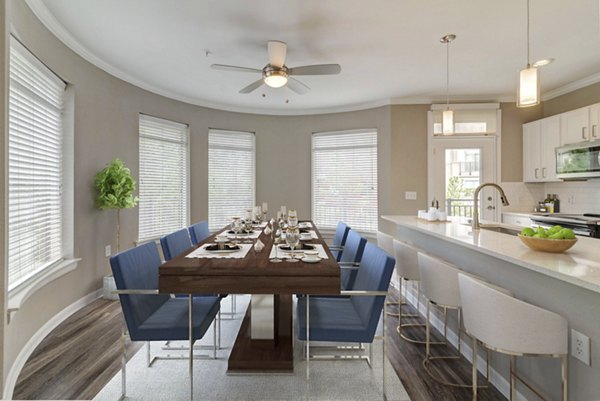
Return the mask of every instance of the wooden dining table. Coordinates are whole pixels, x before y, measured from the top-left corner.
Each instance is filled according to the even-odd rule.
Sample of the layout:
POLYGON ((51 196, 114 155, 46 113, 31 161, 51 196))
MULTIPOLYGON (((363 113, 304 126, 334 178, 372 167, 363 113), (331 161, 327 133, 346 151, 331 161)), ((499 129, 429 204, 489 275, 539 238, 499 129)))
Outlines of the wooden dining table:
MULTIPOLYGON (((228 373, 273 372, 293 372, 293 294, 326 295, 340 294, 340 268, 316 226, 310 222, 318 238, 303 243, 322 244, 328 257, 317 263, 291 262, 284 258, 282 263, 272 263, 269 257, 273 243, 272 236, 262 232, 258 239, 264 243, 264 249, 258 252, 251 248, 244 258, 191 258, 185 257, 199 247, 214 243, 215 236, 228 229, 224 228, 195 247, 159 267, 159 293, 224 294, 274 294, 273 317, 274 325, 272 339, 252 338, 252 308, 248 307, 228 360, 228 373)), ((280 258, 283 253, 279 250, 280 258)))

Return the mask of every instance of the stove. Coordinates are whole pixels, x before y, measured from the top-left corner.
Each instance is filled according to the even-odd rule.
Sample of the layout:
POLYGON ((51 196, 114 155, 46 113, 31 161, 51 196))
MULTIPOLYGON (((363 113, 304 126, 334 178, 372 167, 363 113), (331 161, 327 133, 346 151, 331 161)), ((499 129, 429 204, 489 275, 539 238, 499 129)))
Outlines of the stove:
POLYGON ((538 225, 544 227, 550 227, 556 225, 560 225, 563 227, 572 229, 576 235, 591 237, 596 238, 600 238, 600 214, 591 213, 577 214, 568 214, 556 213, 554 214, 535 214, 531 216, 531 220, 538 225))

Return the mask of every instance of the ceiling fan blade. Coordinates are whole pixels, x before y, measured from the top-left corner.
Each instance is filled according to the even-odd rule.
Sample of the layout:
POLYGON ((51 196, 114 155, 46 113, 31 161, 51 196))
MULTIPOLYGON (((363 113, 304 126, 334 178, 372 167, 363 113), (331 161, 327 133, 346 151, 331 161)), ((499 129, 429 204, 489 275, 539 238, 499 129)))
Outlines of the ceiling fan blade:
POLYGON ((303 83, 298 80, 288 76, 287 87, 290 89, 300 95, 307 93, 311 89, 307 85, 303 83))
POLYGON ((341 66, 338 64, 323 64, 319 65, 310 65, 291 68, 288 70, 289 75, 330 75, 339 74, 341 71, 341 66))
POLYGON ((285 42, 277 41, 268 41, 268 46, 269 62, 272 66, 280 68, 285 64, 286 53, 287 49, 287 45, 285 42))
POLYGON ((250 93, 260 87, 264 82, 262 78, 258 80, 245 87, 238 92, 242 94, 246 94, 250 93))
POLYGON ((253 68, 236 66, 227 65, 219 64, 213 64, 212 63, 211 68, 217 70, 231 71, 240 72, 253 72, 262 73, 262 70, 253 68))

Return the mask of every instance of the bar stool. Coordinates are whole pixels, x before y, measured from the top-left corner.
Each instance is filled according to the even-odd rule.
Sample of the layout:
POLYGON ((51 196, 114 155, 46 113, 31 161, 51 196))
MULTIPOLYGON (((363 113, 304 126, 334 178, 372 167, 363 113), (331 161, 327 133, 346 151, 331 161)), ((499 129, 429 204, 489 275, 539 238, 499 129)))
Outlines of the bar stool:
MULTIPOLYGON (((515 400, 516 382, 517 378, 539 397, 546 400, 535 387, 516 373, 516 356, 547 356, 561 359, 561 401, 568 401, 568 323, 562 316, 517 299, 499 291, 480 281, 466 275, 459 274, 460 297, 463 308, 465 329, 473 339, 473 378, 477 373, 477 340, 487 348, 510 356, 510 400, 515 400)), ((473 400, 477 401, 477 386, 472 387, 473 400)))
MULTIPOLYGON (((390 255, 394 255, 393 242, 393 237, 378 230, 377 235, 377 245, 384 250, 390 255)), ((401 294, 399 294, 399 302, 386 301, 386 305, 399 305, 401 301, 401 294)), ((396 317, 400 317, 398 313, 391 312, 388 310, 387 315, 396 317)), ((398 290, 400 293, 400 288, 398 285, 398 290)), ((396 272, 398 270, 394 269, 396 272)), ((393 276, 392 279, 393 282, 393 276)))
MULTIPOLYGON (((399 294, 400 304, 398 310, 398 315, 399 319, 397 329, 399 336, 406 341, 416 344, 426 344, 426 341, 414 339, 407 336, 403 333, 403 329, 410 327, 425 327, 425 323, 402 323, 403 318, 421 318, 420 311, 420 275, 417 255, 419 254, 419 250, 411 245, 395 239, 393 241, 393 249, 396 260, 396 270, 398 277, 399 294), (402 305, 407 305, 408 287, 409 282, 417 282, 417 314, 403 314, 402 305), (402 289, 404 286, 404 301, 402 298, 402 289)), ((446 315, 444 311, 444 335, 446 338, 446 315)), ((429 342, 433 345, 447 344, 443 341, 441 342, 429 342)))
MULTIPOLYGON (((427 300, 426 321, 426 355, 423 361, 423 365, 428 374, 435 380, 445 385, 456 387, 462 387, 471 388, 473 384, 458 383, 445 380, 433 373, 430 366, 433 360, 459 360, 461 357, 461 340, 462 324, 461 303, 458 278, 460 270, 441 260, 419 252, 418 257, 418 263, 420 274, 422 291, 427 300), (442 308, 446 311, 448 309, 456 310, 458 314, 458 328, 457 333, 458 337, 457 354, 448 356, 431 356, 430 349, 430 310, 432 305, 442 308)), ((487 361, 487 376, 488 382, 490 377, 489 362, 489 352, 488 350, 487 361)), ((485 385, 478 385, 475 380, 475 387, 485 388, 485 385)))

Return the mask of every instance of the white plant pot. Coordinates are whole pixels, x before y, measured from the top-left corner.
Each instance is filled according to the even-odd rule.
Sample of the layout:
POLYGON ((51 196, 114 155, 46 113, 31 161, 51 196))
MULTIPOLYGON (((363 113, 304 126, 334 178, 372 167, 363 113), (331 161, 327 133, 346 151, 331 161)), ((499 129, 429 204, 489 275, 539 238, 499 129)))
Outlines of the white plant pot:
POLYGON ((118 295, 111 292, 116 290, 116 284, 114 280, 114 276, 110 275, 111 276, 105 276, 103 279, 103 298, 109 300, 116 300, 118 299, 118 295))

